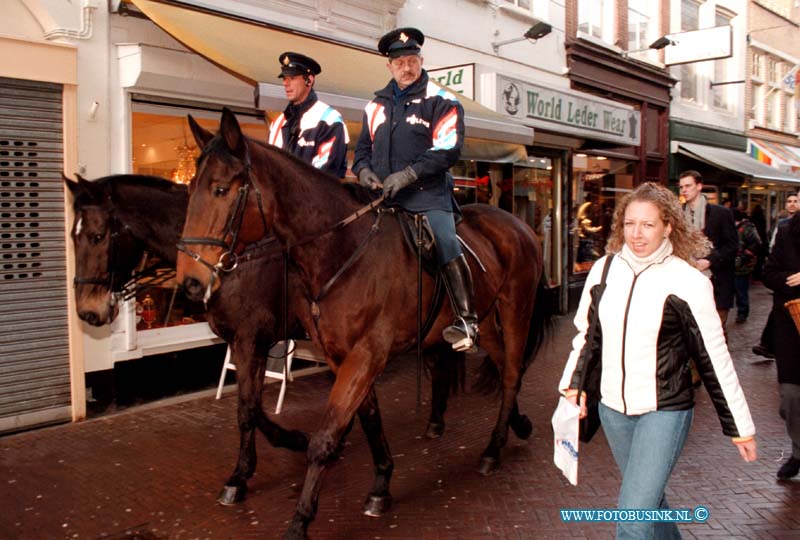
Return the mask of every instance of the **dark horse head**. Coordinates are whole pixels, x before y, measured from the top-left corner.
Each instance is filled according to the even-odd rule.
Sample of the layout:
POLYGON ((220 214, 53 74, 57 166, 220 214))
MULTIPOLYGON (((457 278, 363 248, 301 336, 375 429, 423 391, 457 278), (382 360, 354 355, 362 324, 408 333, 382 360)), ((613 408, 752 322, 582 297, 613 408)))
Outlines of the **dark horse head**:
POLYGON ((77 311, 81 319, 96 327, 110 323, 118 313, 116 296, 131 278, 146 248, 170 265, 175 261, 175 244, 178 234, 177 223, 182 223, 187 196, 185 187, 179 186, 160 178, 137 175, 115 175, 90 181, 78 176, 77 182, 64 177, 64 182, 73 196, 74 221, 71 233, 75 251, 75 294, 77 311), (162 234, 156 230, 163 227, 175 229, 171 233, 162 234), (156 245, 159 238, 169 238, 162 246, 156 245), (170 218, 170 214, 178 214, 178 219, 170 218), (153 196, 155 192, 164 196, 153 196))
POLYGON ((246 244, 262 238, 270 226, 274 205, 254 189, 249 177, 252 166, 247 140, 233 114, 226 108, 222 115, 220 131, 216 135, 204 129, 189 115, 189 123, 198 146, 202 151, 197 162, 197 173, 190 186, 190 199, 177 262, 177 281, 183 284, 186 294, 193 300, 208 299, 220 286, 219 274, 235 267, 237 256, 246 244), (253 226, 243 227, 244 222, 253 226))

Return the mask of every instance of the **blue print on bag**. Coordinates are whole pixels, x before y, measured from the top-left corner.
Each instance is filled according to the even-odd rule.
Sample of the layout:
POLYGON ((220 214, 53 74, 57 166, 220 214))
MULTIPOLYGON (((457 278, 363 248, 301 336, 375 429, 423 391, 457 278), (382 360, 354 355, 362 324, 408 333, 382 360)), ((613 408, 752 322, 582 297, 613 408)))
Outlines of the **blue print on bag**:
POLYGON ((571 457, 577 460, 578 458, 578 451, 569 440, 565 439, 559 439, 558 444, 565 449, 570 453, 571 457))

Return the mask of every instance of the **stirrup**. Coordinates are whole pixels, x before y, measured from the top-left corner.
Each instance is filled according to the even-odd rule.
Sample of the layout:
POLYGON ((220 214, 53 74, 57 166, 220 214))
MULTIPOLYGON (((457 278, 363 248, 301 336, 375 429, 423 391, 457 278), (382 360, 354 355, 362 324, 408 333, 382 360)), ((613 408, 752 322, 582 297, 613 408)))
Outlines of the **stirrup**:
POLYGON ((458 352, 468 352, 473 353, 478 351, 476 344, 478 332, 476 326, 470 324, 463 318, 459 316, 454 323, 443 330, 443 337, 447 342, 451 344, 453 349, 458 352), (464 326, 459 328, 459 323, 464 326), (474 334, 474 339, 470 334, 474 334))

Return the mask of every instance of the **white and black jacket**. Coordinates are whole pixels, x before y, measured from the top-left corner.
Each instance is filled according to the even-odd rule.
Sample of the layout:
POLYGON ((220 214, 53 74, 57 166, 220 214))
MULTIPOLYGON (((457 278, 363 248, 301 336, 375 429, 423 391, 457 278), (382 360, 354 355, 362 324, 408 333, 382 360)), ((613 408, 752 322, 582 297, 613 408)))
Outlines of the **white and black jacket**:
MULTIPOLYGON (((703 274, 683 260, 671 255, 671 249, 636 274, 624 253, 614 257, 609 270, 607 285, 600 302, 599 321, 592 345, 586 343, 587 329, 594 309, 605 257, 596 262, 588 276, 574 321, 578 331, 559 386, 561 392, 578 387, 584 369, 587 381, 596 380, 600 369, 599 396, 604 405, 624 414, 638 415, 657 410, 684 410, 694 407, 690 360, 694 358, 702 380, 714 404, 725 434, 732 437, 748 437, 754 435, 755 429, 729 353, 715 306, 712 285, 703 274)), ((587 392, 597 391, 588 382, 584 387, 587 392)))

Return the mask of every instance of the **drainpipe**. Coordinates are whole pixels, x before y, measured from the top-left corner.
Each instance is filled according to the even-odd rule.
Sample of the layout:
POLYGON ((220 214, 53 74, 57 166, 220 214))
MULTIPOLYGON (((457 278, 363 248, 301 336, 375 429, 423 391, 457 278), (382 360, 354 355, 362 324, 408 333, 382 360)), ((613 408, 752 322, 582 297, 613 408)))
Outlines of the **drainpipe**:
POLYGON ((65 28, 57 28, 44 33, 44 39, 51 40, 62 38, 66 38, 82 40, 86 40, 91 39, 93 31, 93 22, 92 11, 97 9, 97 0, 83 0, 81 27, 80 30, 65 28))

